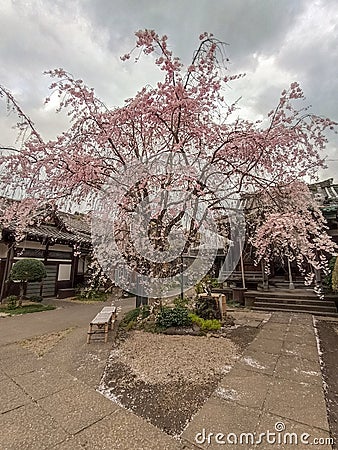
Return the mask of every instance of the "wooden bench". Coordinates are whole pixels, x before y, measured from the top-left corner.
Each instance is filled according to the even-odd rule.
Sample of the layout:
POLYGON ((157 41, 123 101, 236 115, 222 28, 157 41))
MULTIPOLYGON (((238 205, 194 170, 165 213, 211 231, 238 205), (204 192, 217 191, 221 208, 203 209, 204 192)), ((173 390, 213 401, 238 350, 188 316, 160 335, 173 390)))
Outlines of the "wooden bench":
POLYGON ((102 309, 92 320, 89 325, 87 336, 87 343, 89 344, 93 334, 104 334, 104 342, 106 343, 108 339, 108 333, 115 321, 116 317, 116 306, 107 306, 102 309), (94 331, 93 328, 95 325, 96 329, 94 331))

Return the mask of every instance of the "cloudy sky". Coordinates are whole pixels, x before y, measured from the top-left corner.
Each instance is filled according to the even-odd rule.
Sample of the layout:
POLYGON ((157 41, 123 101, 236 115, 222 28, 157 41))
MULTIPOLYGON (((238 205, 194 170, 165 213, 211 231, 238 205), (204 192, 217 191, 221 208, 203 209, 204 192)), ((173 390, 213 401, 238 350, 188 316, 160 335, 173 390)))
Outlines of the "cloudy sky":
MULTIPOLYGON (((197 44, 199 34, 204 31, 212 32, 215 36, 229 44, 230 72, 244 72, 248 75, 232 85, 228 95, 233 99, 241 97, 241 116, 253 119, 261 118, 276 105, 281 91, 293 81, 300 83, 313 112, 338 121, 338 0, 119 0, 0 0, 0 83, 12 91, 45 137, 52 138, 66 126, 66 117, 54 114, 53 101, 44 106, 50 81, 42 71, 61 66, 96 89, 97 94, 107 105, 117 106, 146 84, 154 84, 162 75, 147 58, 137 64, 130 61, 123 63, 119 58, 133 47, 135 30, 146 28, 154 29, 160 34, 167 34, 173 51, 187 63, 197 44)), ((338 183, 338 137, 333 134, 328 136, 328 169, 319 172, 320 178, 334 177, 338 183)), ((13 117, 7 117, 3 103, 0 107, 0 144, 13 145, 13 117)))

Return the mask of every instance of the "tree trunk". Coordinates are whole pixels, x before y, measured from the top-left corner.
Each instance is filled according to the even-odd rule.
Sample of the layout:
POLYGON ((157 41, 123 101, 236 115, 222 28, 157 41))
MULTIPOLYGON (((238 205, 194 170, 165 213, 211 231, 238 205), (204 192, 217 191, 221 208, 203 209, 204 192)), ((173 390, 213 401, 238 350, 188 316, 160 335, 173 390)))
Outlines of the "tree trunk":
POLYGON ((22 281, 20 283, 20 291, 18 303, 18 307, 22 307, 22 301, 24 296, 25 288, 25 283, 26 282, 22 281))

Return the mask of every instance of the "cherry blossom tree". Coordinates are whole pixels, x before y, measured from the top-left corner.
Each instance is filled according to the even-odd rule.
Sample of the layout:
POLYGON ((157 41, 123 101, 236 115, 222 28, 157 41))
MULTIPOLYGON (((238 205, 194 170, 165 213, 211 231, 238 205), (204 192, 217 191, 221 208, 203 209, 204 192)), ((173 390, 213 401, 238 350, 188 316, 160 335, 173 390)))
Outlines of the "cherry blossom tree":
MULTIPOLYGON (((165 252, 180 233, 186 238, 180 253, 185 253, 200 240, 202 224, 208 221, 216 222, 229 212, 229 197, 289 184, 306 176, 312 177, 323 164, 321 153, 327 142, 325 131, 336 126, 333 121, 310 113, 303 103, 304 94, 296 81, 283 90, 275 108, 269 112, 263 121, 250 121, 237 117, 238 102, 232 103, 227 102, 227 88, 245 74, 228 74, 227 66, 226 45, 211 34, 203 33, 189 64, 185 65, 169 48, 167 36, 159 36, 154 30, 141 30, 136 33, 136 44, 133 50, 122 57, 126 65, 130 59, 140 60, 143 52, 159 68, 162 79, 156 86, 146 86, 119 107, 109 107, 95 96, 95 90, 63 69, 56 69, 46 72, 52 78, 51 95, 59 95, 59 111, 65 110, 70 119, 70 127, 53 140, 45 141, 32 121, 9 91, 0 86, 0 95, 6 99, 9 108, 18 115, 17 129, 22 140, 20 148, 4 149, 1 166, 1 183, 14 191, 20 188, 26 199, 24 205, 32 210, 46 201, 64 206, 85 201, 92 205, 110 187, 115 196, 114 236, 119 251, 130 265, 145 274, 172 274, 181 266, 180 257, 169 257, 170 263, 159 264, 159 258, 155 262, 136 251, 131 231, 137 206, 142 203, 145 211, 139 225, 156 252, 165 252)), ((3 220, 21 222, 29 216, 18 211, 7 210, 3 220)), ((285 234, 294 232, 284 221, 285 234)), ((291 221, 295 212, 289 211, 291 221)))
POLYGON ((328 272, 328 256, 333 254, 337 249, 336 245, 327 234, 328 227, 318 205, 313 198, 306 184, 301 182, 295 182, 286 186, 267 190, 252 198, 251 207, 249 214, 249 221, 251 228, 251 242, 256 251, 257 262, 264 261, 266 272, 270 273, 270 263, 274 259, 289 263, 295 260, 300 272, 307 275, 306 281, 309 285, 313 280, 316 271, 328 272))

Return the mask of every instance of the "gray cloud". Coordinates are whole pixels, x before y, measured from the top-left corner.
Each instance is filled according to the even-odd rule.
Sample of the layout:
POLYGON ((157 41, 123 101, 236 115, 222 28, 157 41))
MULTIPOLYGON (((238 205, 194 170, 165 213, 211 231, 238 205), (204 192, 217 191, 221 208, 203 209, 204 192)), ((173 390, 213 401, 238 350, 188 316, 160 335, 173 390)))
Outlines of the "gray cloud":
MULTIPOLYGON (((276 104, 281 90, 296 80, 300 82, 313 111, 338 121, 338 108, 336 98, 338 86, 338 3, 334 0, 317 0, 313 2, 302 0, 198 0, 80 0, 76 1, 62 0, 27 1, 21 0, 1 0, 0 5, 0 26, 2 37, 0 44, 0 81, 15 93, 24 107, 37 123, 46 137, 52 137, 66 125, 66 119, 43 106, 43 99, 48 93, 49 80, 41 75, 44 70, 56 67, 63 67, 96 88, 98 95, 109 105, 117 105, 147 83, 154 84, 161 75, 146 58, 140 64, 122 63, 118 57, 133 47, 135 31, 141 28, 154 28, 160 34, 168 34, 172 49, 187 63, 197 43, 199 34, 208 30, 229 44, 230 68, 231 72, 247 72, 246 78, 232 85, 228 94, 230 100, 242 96, 242 114, 254 118, 265 114, 276 104)), ((3 141, 11 141, 13 136, 9 129, 9 120, 2 115, 0 119, 0 131, 3 141)), ((329 135, 328 153, 331 159, 338 159, 338 141, 334 135, 329 135)), ((333 176, 337 173, 338 163, 331 162, 328 170, 319 172, 321 177, 333 176)))

